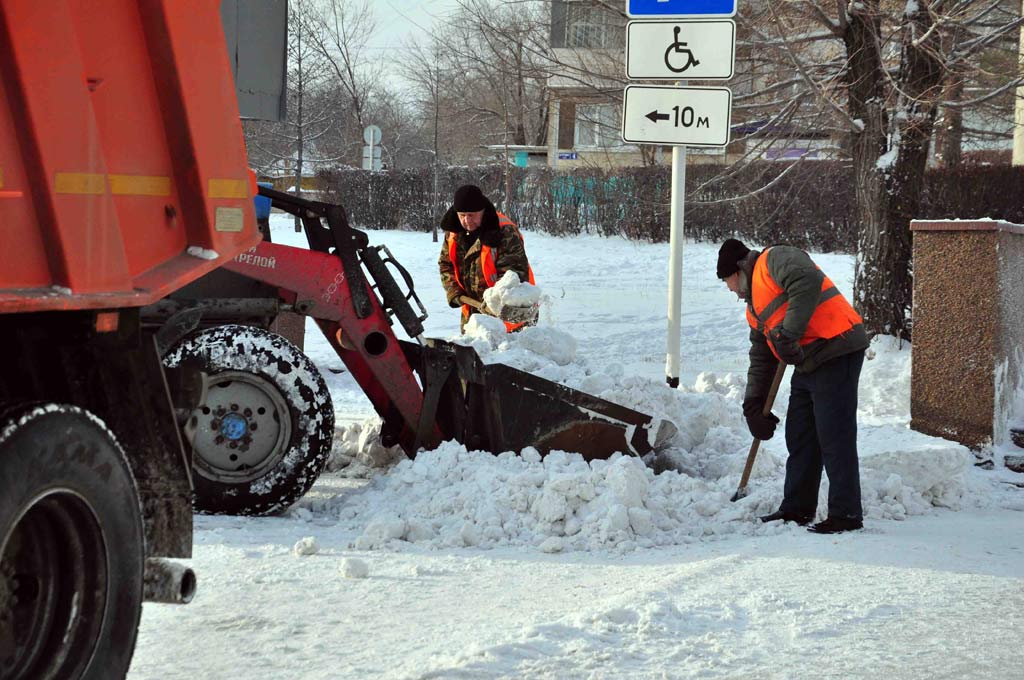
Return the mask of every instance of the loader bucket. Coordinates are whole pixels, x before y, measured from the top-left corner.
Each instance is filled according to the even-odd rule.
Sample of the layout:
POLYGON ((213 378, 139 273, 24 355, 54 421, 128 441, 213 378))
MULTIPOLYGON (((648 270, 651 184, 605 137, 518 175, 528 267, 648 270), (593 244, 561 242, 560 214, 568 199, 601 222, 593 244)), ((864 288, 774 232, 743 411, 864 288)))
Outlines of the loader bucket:
POLYGON ((437 421, 446 438, 455 439, 470 448, 493 452, 516 451, 533 446, 543 455, 554 450, 580 453, 586 460, 604 459, 616 452, 641 456, 664 446, 677 432, 673 424, 505 365, 484 363, 472 348, 434 339, 427 339, 424 345, 403 343, 407 358, 419 375, 424 391, 423 419, 437 421))

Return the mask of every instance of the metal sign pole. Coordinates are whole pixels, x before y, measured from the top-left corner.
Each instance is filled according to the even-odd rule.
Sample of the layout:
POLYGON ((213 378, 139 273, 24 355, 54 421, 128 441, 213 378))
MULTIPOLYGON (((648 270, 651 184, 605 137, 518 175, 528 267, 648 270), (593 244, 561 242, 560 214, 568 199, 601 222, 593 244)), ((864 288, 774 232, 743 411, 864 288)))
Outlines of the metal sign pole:
POLYGON ((666 382, 671 387, 676 389, 679 385, 681 341, 682 289, 682 277, 684 226, 685 183, 686 173, 686 145, 676 145, 672 151, 672 177, 670 211, 670 246, 667 327, 666 382))
MULTIPOLYGON (((730 136, 732 91, 727 88, 689 87, 682 81, 670 86, 628 84, 623 93, 623 117, 622 140, 632 144, 672 145, 672 176, 670 214, 670 246, 667 321, 666 382, 671 388, 679 388, 680 373, 685 190, 687 146, 727 148, 730 136)), ((656 20, 628 21, 626 29, 626 76, 632 80, 728 80, 734 76, 736 28, 732 18, 736 13, 736 0, 627 0, 627 17, 656 20)))

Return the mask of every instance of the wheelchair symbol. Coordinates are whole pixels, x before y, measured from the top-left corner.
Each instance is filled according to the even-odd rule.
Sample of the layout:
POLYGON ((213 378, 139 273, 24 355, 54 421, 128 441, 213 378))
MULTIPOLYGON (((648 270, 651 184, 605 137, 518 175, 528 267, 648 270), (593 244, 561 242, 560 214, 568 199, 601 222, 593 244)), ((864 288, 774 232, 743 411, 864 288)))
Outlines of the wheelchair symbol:
POLYGON ((701 63, 697 60, 691 50, 687 46, 687 42, 679 42, 679 35, 681 28, 677 25, 674 29, 674 42, 669 45, 666 51, 664 59, 666 65, 669 70, 675 73, 681 73, 687 70, 692 66, 696 66, 701 63), (673 54, 686 54, 686 61, 679 67, 673 66, 673 54))

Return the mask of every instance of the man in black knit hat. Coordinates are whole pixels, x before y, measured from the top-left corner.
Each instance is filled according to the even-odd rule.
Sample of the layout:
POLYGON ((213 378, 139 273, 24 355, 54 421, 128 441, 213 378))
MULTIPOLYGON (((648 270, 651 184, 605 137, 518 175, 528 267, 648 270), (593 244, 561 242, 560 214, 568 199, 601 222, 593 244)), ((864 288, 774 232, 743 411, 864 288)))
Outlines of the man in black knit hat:
POLYGON ((747 321, 751 328, 750 360, 743 410, 751 435, 764 441, 772 437, 779 419, 762 411, 779 361, 794 366, 785 433, 788 452, 783 500, 778 510, 761 518, 765 522, 781 520, 806 525, 815 518, 822 468, 829 478, 828 517, 808 529, 815 533, 837 533, 863 527, 856 435, 857 395, 859 376, 868 342, 860 316, 804 251, 785 245, 773 246, 762 252, 751 250, 736 239, 727 239, 720 248, 716 274, 747 306, 747 321))
MULTIPOLYGON (((462 307, 462 327, 467 322, 474 309, 460 300, 465 297, 482 303, 484 290, 496 284, 507 271, 514 271, 522 282, 534 283, 534 277, 527 258, 522 235, 514 223, 504 214, 497 212, 493 204, 476 185, 463 185, 456 190, 452 206, 442 218, 441 225, 446 232, 438 262, 441 279, 450 307, 462 307)), ((515 331, 527 324, 506 322, 507 331, 515 331)), ((481 311, 495 316, 485 307, 481 311)))

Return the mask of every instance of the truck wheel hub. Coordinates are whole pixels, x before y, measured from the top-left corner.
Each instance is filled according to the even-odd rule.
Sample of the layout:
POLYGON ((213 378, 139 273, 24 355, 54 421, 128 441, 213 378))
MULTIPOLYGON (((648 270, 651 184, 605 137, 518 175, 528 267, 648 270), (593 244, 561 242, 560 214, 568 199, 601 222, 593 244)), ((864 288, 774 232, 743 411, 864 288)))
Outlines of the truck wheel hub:
POLYGON ((194 462, 196 471, 209 479, 224 482, 239 483, 260 478, 279 463, 288 449, 292 434, 291 414, 286 401, 275 384, 258 374, 236 371, 225 371, 208 377, 206 401, 194 410, 184 433, 195 454, 194 462))
POLYGON ((228 440, 235 441, 243 439, 249 433, 249 424, 246 418, 237 414, 229 414, 223 418, 220 424, 220 431, 228 440))

